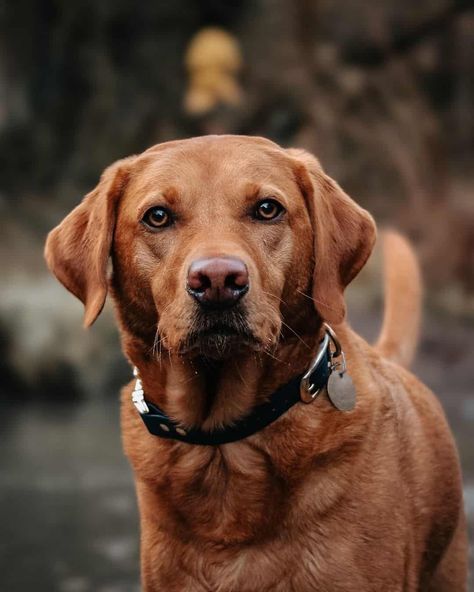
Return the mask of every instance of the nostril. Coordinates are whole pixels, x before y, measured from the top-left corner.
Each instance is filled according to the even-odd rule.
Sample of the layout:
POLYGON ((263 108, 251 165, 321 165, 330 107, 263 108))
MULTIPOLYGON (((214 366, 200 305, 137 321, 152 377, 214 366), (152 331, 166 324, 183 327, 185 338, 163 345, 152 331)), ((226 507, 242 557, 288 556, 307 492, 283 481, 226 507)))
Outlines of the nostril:
POLYGON ((187 280, 187 284, 188 288, 194 291, 203 291, 209 288, 211 284, 210 279, 204 274, 198 270, 190 270, 187 280))
POLYGON ((210 288, 211 288, 211 280, 208 276, 203 273, 199 273, 199 286, 195 289, 198 291, 204 291, 210 288))
POLYGON ((235 273, 227 276, 225 280, 225 284, 224 284, 226 288, 235 289, 242 289, 246 287, 248 283, 248 278, 246 274, 240 273, 235 273))

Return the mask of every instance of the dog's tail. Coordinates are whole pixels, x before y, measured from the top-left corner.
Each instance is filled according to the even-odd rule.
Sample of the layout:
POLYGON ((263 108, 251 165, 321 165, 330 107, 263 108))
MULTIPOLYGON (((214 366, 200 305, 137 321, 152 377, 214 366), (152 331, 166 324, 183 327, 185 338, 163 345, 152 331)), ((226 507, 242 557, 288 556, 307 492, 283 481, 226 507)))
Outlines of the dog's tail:
POLYGON ((420 269, 416 256, 408 241, 396 232, 387 230, 383 234, 383 251, 385 306, 383 325, 376 347, 383 356, 388 358, 403 366, 408 367, 413 359, 416 352, 421 318, 422 284, 420 269))

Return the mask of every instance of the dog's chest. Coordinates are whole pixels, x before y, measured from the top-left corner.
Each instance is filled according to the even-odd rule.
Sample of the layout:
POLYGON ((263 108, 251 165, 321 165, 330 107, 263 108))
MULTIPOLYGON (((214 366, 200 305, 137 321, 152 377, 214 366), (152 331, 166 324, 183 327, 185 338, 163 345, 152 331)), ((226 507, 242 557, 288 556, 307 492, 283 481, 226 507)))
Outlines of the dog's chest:
POLYGON ((397 583, 379 581, 383 574, 403 573, 403 554, 395 539, 384 540, 383 534, 369 516, 363 516, 358 503, 358 520, 354 519, 354 502, 340 504, 330 501, 322 477, 308 481, 305 487, 295 488, 292 495, 288 495, 288 484, 258 453, 240 451, 236 458, 224 458, 216 454, 211 457, 175 458, 169 467, 166 485, 151 489, 139 487, 145 539, 154 541, 153 545, 142 547, 153 567, 153 585, 149 590, 168 589, 170 577, 180 591, 261 592, 267 590, 275 592, 343 591, 398 590, 397 583), (326 490, 327 504, 323 509, 318 485, 326 490), (375 536, 368 537, 366 528, 369 524, 375 536), (367 554, 374 558, 374 562, 367 562, 367 554), (154 509, 149 517, 147 509, 154 509))
POLYGON ((299 541, 275 539, 264 544, 240 546, 230 549, 217 549, 207 545, 184 545, 177 554, 174 544, 166 543, 160 549, 162 562, 165 558, 166 568, 161 567, 154 575, 150 591, 165 589, 169 591, 192 592, 224 591, 229 592, 315 592, 367 592, 385 590, 392 592, 405 590, 403 586, 403 563, 395 551, 387 564, 383 559, 379 565, 377 556, 371 567, 367 561, 362 562, 359 556, 360 541, 346 542, 342 544, 340 538, 335 544, 327 538, 323 541, 314 531, 307 536, 302 536, 299 541), (169 588, 170 577, 176 588, 169 588), (394 580, 393 573, 398 574, 394 580))
POLYGON ((216 545, 233 545, 270 537, 275 533, 285 520, 288 512, 288 498, 287 485, 282 477, 275 474, 274 468, 263 455, 246 446, 235 452, 233 458, 225 457, 220 451, 198 450, 182 456, 176 455, 169 462, 166 473, 167 478, 164 486, 158 485, 156 492, 156 507, 164 508, 161 516, 171 531, 178 529, 182 535, 198 540, 204 540, 216 545))

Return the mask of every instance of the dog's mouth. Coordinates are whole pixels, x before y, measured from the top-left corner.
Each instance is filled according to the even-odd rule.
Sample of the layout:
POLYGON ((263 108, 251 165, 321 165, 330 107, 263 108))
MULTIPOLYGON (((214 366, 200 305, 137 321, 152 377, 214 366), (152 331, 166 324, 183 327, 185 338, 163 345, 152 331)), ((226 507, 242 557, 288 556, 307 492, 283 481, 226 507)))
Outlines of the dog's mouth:
POLYGON ((196 318, 192 330, 180 348, 180 353, 195 356, 201 356, 212 359, 225 359, 232 355, 250 350, 255 351, 261 349, 259 341, 251 330, 243 314, 237 310, 230 312, 214 312, 200 313, 196 318))

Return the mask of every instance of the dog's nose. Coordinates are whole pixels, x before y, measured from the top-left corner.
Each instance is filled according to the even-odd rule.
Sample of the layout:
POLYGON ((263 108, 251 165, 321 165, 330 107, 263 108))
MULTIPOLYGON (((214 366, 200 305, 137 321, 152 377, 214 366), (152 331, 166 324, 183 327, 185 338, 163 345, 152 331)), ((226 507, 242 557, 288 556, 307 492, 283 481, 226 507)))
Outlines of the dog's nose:
POLYGON ((232 257, 214 257, 193 261, 189 267, 187 281, 187 290, 200 304, 212 307, 225 307, 234 305, 249 289, 249 279, 247 267, 242 260, 232 257))

